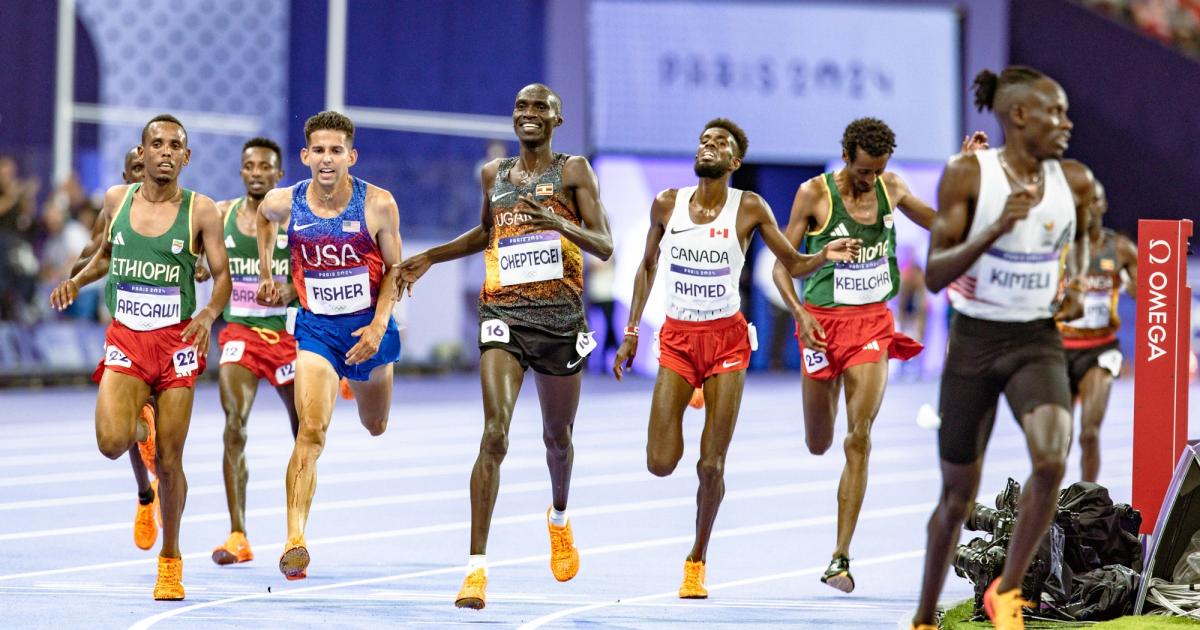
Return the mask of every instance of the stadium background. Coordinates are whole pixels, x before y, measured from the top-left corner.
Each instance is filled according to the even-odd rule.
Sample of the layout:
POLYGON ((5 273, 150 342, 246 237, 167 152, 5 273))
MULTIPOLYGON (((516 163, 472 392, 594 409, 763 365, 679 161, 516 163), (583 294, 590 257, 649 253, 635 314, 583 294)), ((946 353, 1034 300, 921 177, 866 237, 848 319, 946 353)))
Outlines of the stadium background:
MULTIPOLYGON (((761 192, 784 223, 797 184, 840 161, 838 141, 843 126, 856 116, 875 115, 895 126, 900 144, 892 164, 931 202, 943 161, 967 132, 982 128, 999 144, 996 122, 970 105, 969 80, 980 70, 1019 62, 1040 68, 1065 85, 1076 125, 1069 155, 1088 164, 1109 189, 1109 227, 1134 236, 1137 218, 1200 218, 1191 184, 1200 166, 1194 131, 1200 128, 1200 4, 1192 0, 906 0, 891 2, 540 0, 401 2, 362 0, 236 1, 4 0, 0 25, 0 151, 13 167, 0 168, 0 186, 19 187, 27 198, 0 217, 0 383, 82 381, 99 356, 105 313, 87 304, 62 317, 49 311, 46 297, 78 250, 100 192, 119 181, 121 160, 147 118, 164 111, 178 115, 189 128, 193 159, 180 178, 184 185, 221 200, 242 194, 238 165, 241 143, 253 134, 276 138, 285 149, 286 185, 308 176, 298 157, 306 117, 328 107, 344 110, 358 123, 356 175, 396 193, 408 255, 466 230, 479 215, 478 167, 489 150, 515 151, 508 113, 516 90, 534 80, 548 83, 563 96, 566 124, 555 134, 555 150, 588 155, 596 167, 617 243, 612 286, 619 323, 642 246, 648 201, 657 189, 690 184, 695 135, 704 119, 731 116, 750 132, 750 154, 734 185, 761 192)), ((407 323, 403 364, 413 369, 469 367, 475 359, 473 304, 482 275, 480 260, 463 260, 437 267, 398 310, 407 323)), ((751 369, 796 369, 797 359, 786 313, 773 307, 764 263, 747 265, 745 311, 759 329, 764 352, 756 353, 751 369)), ((923 263, 926 235, 902 219, 900 239, 903 262, 923 263)), ((944 332, 944 297, 930 298, 928 344, 938 348, 944 332)), ((942 353, 926 352, 915 379, 937 373, 942 353)), ((1132 322, 1132 304, 1123 297, 1121 312, 1132 322)), ((1200 270, 1193 256, 1193 287, 1200 270)))

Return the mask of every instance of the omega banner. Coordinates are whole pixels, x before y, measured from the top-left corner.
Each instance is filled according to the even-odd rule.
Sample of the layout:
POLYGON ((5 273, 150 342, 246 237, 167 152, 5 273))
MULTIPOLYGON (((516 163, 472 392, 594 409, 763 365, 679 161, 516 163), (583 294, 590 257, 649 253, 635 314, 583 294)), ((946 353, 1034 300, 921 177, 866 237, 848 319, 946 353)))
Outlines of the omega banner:
POLYGON ((1142 512, 1142 533, 1153 533, 1177 461, 1188 440, 1188 363, 1190 351, 1191 290, 1187 283, 1187 243, 1193 227, 1190 220, 1140 220, 1138 230, 1137 306, 1132 498, 1134 507, 1142 512))

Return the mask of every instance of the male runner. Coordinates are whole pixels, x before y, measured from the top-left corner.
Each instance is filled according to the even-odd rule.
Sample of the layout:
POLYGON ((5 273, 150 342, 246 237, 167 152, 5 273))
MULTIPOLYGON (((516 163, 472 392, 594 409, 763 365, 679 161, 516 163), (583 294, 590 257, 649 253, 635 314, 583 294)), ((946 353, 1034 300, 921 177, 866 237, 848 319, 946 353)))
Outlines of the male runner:
POLYGON ((295 378, 295 397, 300 426, 286 476, 288 541, 279 562, 280 571, 290 580, 304 579, 310 558, 303 535, 316 486, 316 462, 322 451, 342 376, 348 379, 355 396, 361 423, 374 436, 382 435, 387 426, 393 386, 393 364, 400 356, 400 338, 392 313, 401 248, 398 206, 389 192, 348 174, 357 159, 352 120, 337 112, 325 111, 310 117, 305 124, 306 145, 300 155, 313 177, 286 188, 270 190, 259 205, 257 232, 259 267, 258 303, 268 306, 284 304, 284 284, 276 280, 272 261, 278 241, 279 226, 286 223, 292 281, 301 305, 293 328, 298 349, 295 378))
POLYGON ((1095 190, 1090 169, 1074 160, 1062 160, 1072 130, 1066 94, 1058 83, 1033 68, 1011 65, 998 76, 984 69, 974 81, 976 106, 994 111, 1005 133, 1004 147, 952 157, 939 184, 939 209, 932 232, 926 274, 928 287, 935 292, 948 286, 954 310, 941 386, 939 444, 943 482, 939 503, 930 519, 921 599, 912 624, 924 630, 933 627, 936 603, 944 581, 950 555, 978 489, 984 451, 993 426, 999 395, 1003 392, 1026 437, 1033 470, 1024 487, 1002 575, 989 586, 984 597, 985 611, 997 629, 1023 628, 1021 584, 1033 554, 1053 516, 1071 435, 1071 398, 1061 341, 1054 319, 1073 320, 1082 314, 1080 277, 1089 253, 1086 225, 1095 190), (1062 270, 1062 253, 1073 240, 1065 269, 1069 282, 1062 305, 1056 302, 1062 270))
POLYGON ((486 278, 479 298, 481 373, 484 410, 484 429, 470 487, 472 522, 467 572, 455 606, 483 609, 487 579, 486 545, 499 482, 499 467, 506 453, 513 410, 527 368, 533 368, 543 417, 543 432, 552 487, 552 503, 547 513, 551 550, 550 567, 557 581, 568 581, 577 574, 579 561, 566 511, 573 459, 572 430, 578 404, 584 358, 597 346, 586 326, 582 302, 583 266, 582 251, 607 260, 613 249, 607 218, 600 200, 596 177, 586 158, 551 151, 552 131, 563 123, 561 99, 548 86, 533 83, 519 90, 511 117, 520 148, 519 156, 489 161, 481 172, 483 199, 480 224, 458 238, 406 260, 402 266, 402 284, 409 287, 433 264, 485 250, 486 278))
POLYGON ((233 286, 231 299, 223 314, 227 324, 218 337, 221 350, 219 377, 221 403, 225 414, 223 473, 231 526, 230 534, 224 544, 213 549, 212 560, 221 565, 250 561, 254 556, 245 534, 245 507, 248 476, 245 456, 246 424, 255 399, 259 380, 264 378, 275 388, 287 411, 294 438, 298 429, 293 383, 295 375, 296 341, 285 329, 286 306, 296 300, 295 290, 288 281, 290 253, 286 228, 281 228, 272 247, 271 269, 274 279, 280 283, 280 301, 274 305, 259 305, 256 300, 259 268, 257 234, 258 207, 267 193, 283 178, 281 150, 276 142, 257 136, 243 145, 241 173, 246 193, 243 197, 217 203, 224 220, 224 234, 233 286))
MULTIPOLYGON (((129 448, 129 457, 138 489, 138 504, 135 516, 133 531, 135 546, 148 551, 158 539, 158 507, 157 480, 151 481, 150 476, 154 473, 155 445, 154 399, 150 396, 140 410, 138 421, 146 427, 138 432, 145 437, 129 448)), ((108 217, 102 209, 94 222, 91 241, 81 252, 71 271, 72 275, 78 274, 86 265, 93 255, 104 243, 108 217)), ((138 153, 138 146, 134 146, 124 156, 122 178, 126 185, 143 181, 144 166, 138 153)), ((93 380, 98 384, 104 372, 104 365, 102 361, 93 374, 93 380)))
POLYGON ((1128 237, 1102 227, 1102 219, 1108 208, 1104 186, 1097 180, 1094 188, 1095 202, 1090 206, 1088 229, 1090 259, 1084 278, 1084 317, 1068 322, 1058 321, 1058 327, 1062 336, 1072 396, 1081 400, 1081 413, 1079 442, 1082 453, 1081 470, 1082 480, 1094 482, 1098 477, 1100 465, 1099 433, 1108 403, 1112 380, 1119 376, 1123 359, 1116 336, 1120 323, 1117 306, 1124 275, 1126 292, 1132 297, 1136 297, 1137 267, 1137 247, 1128 237))
POLYGON ((154 117, 144 128, 138 153, 146 167, 144 181, 110 188, 106 193, 101 215, 105 221, 106 241, 81 271, 59 285, 51 296, 51 304, 60 310, 70 305, 80 288, 107 274, 106 300, 114 319, 107 332, 103 374, 99 386, 96 413, 97 442, 101 452, 113 460, 128 451, 138 437, 145 439, 146 425, 136 421, 144 401, 153 392, 158 401, 156 467, 160 485, 163 534, 154 599, 179 601, 185 597, 178 540, 187 487, 182 465, 182 453, 190 422, 195 378, 204 371, 211 325, 229 299, 231 289, 219 215, 211 199, 178 186, 178 176, 191 157, 185 129, 175 117, 165 114, 154 117), (210 304, 196 311, 194 277, 196 260, 202 251, 207 254, 215 282, 210 304))
MULTIPOLYGON (((791 275, 777 262, 773 281, 797 322, 796 332, 802 355, 802 382, 806 442, 811 454, 823 455, 832 444, 839 397, 844 382, 849 430, 843 444, 846 460, 839 485, 837 537, 830 564, 820 579, 824 583, 848 594, 856 586, 850 570, 849 548, 865 495, 871 444, 870 432, 881 405, 888 378, 888 358, 907 360, 919 354, 923 346, 897 330, 886 302, 898 292, 900 276, 895 251, 895 208, 899 208, 909 219, 928 230, 936 211, 913 194, 900 176, 886 169, 896 145, 894 132, 880 119, 860 118, 847 125, 842 138, 842 156, 845 166, 836 173, 826 173, 804 182, 797 190, 785 234, 794 248, 803 241, 807 252, 819 251, 835 238, 854 237, 863 241, 858 258, 850 263, 828 263, 805 282, 803 304, 796 293, 791 275)), ((964 151, 986 143, 986 136, 980 132, 964 140, 964 151)))
POLYGON ((728 187, 729 176, 741 166, 748 144, 745 132, 735 123, 721 117, 708 122, 700 136, 694 166, 699 186, 661 191, 653 202, 644 255, 637 272, 626 333, 612 366, 619 381, 625 369, 631 368, 637 350, 639 322, 657 272, 660 255, 667 270, 667 319, 659 334, 659 367, 651 407, 647 446, 647 466, 655 476, 671 475, 683 454, 682 416, 695 389, 703 388, 706 414, 697 469, 699 480, 695 541, 684 565, 684 577, 678 593, 681 598, 705 598, 706 550, 724 490, 723 468, 738 415, 750 353, 757 343, 740 310, 739 278, 748 246, 756 231, 792 276, 804 278, 830 261, 849 261, 858 255, 858 242, 848 237, 831 241, 813 255, 800 255, 780 233, 769 205, 757 194, 728 187))

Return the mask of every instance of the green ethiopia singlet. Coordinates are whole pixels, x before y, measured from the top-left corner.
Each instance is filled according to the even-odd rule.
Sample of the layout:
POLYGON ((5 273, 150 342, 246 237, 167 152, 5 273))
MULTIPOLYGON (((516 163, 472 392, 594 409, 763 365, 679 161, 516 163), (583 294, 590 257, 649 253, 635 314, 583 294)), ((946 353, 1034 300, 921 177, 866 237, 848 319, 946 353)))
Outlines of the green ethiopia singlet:
MULTIPOLYGON (((257 239, 242 233, 237 226, 237 214, 246 201, 244 197, 235 202, 229 210, 225 219, 224 236, 229 262, 232 284, 231 298, 223 313, 223 318, 226 322, 237 323, 253 328, 262 328, 276 331, 285 330, 286 307, 261 306, 255 300, 259 282, 259 260, 257 239)), ((275 241, 272 260, 272 274, 279 282, 290 282, 290 251, 288 247, 287 226, 281 226, 275 241)))
POLYGON ((194 240, 191 227, 191 212, 195 192, 184 189, 175 221, 162 235, 154 237, 141 235, 133 229, 130 218, 132 201, 141 184, 137 183, 130 186, 110 225, 108 240, 111 245, 111 258, 106 287, 106 303, 115 320, 131 329, 141 331, 155 330, 177 324, 191 317, 196 307, 194 274, 197 253, 193 251, 194 240))
POLYGON ((805 236, 805 252, 817 253, 830 242, 839 238, 859 238, 863 243, 857 261, 841 263, 828 262, 804 283, 804 298, 807 303, 820 307, 853 306, 884 302, 895 296, 898 290, 899 271, 895 254, 895 233, 892 209, 882 178, 876 178, 877 219, 873 224, 862 224, 850 216, 835 183, 833 173, 825 173, 824 177, 829 197, 830 213, 825 225, 805 236))

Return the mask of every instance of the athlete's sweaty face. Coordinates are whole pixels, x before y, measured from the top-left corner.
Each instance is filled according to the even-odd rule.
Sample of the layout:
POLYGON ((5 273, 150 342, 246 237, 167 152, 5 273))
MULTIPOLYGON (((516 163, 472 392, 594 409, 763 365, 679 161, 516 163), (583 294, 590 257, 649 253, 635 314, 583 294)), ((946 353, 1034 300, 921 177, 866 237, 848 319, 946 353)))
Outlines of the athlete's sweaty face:
POLYGON ((869 193, 874 189, 877 179, 882 176, 891 157, 890 153, 879 156, 872 156, 866 151, 856 146, 855 155, 850 160, 843 150, 843 160, 847 163, 846 170, 849 181, 854 191, 859 194, 869 193))
POLYGON ((313 181, 328 188, 340 181, 357 159, 357 152, 353 149, 345 132, 338 130, 320 129, 310 133, 308 146, 302 149, 301 154, 302 161, 311 168, 313 181))
POLYGON ((715 179, 723 177, 740 167, 740 160, 737 156, 738 150, 736 140, 726 128, 714 127, 704 130, 700 137, 694 164, 694 171, 697 176, 710 179, 715 179))
POLYGON ((1048 78, 1042 78, 1036 82, 1022 100, 1025 111, 1025 124, 1024 129, 1029 147, 1034 156, 1040 159, 1061 159, 1068 147, 1074 123, 1067 117, 1068 101, 1064 91, 1058 83, 1048 78))
POLYGON ((143 181, 144 175, 144 164, 138 153, 138 148, 134 146, 126 155, 124 161, 124 168, 122 175, 125 184, 130 184, 143 181))
POLYGON ((514 131, 518 139, 524 143, 537 143, 549 140, 552 135, 554 128, 562 124, 561 105, 555 95, 541 86, 530 86, 523 89, 518 93, 512 114, 514 131))
POLYGON ((180 172, 190 159, 190 150, 187 146, 186 134, 181 126, 169 121, 156 121, 147 128, 138 152, 145 169, 145 175, 160 184, 169 184, 177 179, 180 172))
POLYGON ((270 148, 258 146, 247 147, 243 152, 242 157, 241 176, 248 196, 256 200, 261 200, 269 190, 275 187, 283 176, 283 171, 279 167, 279 160, 277 154, 270 148))

